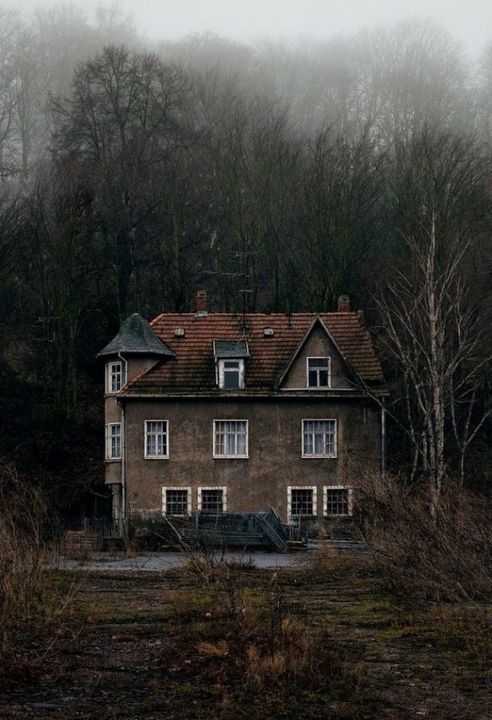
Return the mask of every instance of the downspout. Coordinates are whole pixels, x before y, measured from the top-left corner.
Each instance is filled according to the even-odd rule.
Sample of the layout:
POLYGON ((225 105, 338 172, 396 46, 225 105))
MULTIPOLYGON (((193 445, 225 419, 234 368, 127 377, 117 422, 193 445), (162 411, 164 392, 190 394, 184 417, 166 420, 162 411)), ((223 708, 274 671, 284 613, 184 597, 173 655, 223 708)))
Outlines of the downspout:
POLYGON ((381 473, 383 477, 385 475, 386 467, 386 416, 385 403, 385 399, 383 396, 381 403, 381 473))
MULTIPOLYGON (((121 508, 120 531, 123 537, 126 537, 127 533, 126 491, 126 433, 125 412, 125 408, 121 398, 118 401, 120 405, 121 437, 121 508)), ((125 369, 125 373, 124 377, 125 381, 123 386, 126 385, 128 376, 128 364, 126 359, 118 352, 118 357, 123 364, 125 369)))

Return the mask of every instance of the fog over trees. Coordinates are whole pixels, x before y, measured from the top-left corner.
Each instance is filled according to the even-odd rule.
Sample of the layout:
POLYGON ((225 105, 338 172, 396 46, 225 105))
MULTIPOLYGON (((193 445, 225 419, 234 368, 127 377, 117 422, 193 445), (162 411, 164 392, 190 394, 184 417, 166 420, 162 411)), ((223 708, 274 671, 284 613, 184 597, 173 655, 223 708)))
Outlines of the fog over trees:
POLYGON ((354 307, 363 307, 379 347, 392 394, 389 410, 394 419, 390 458, 414 480, 430 479, 437 492, 446 475, 470 484, 486 480, 490 429, 487 423, 491 340, 490 273, 492 122, 492 39, 477 63, 469 61, 453 36, 428 21, 415 20, 353 36, 301 44, 265 42, 250 46, 208 34, 150 45, 139 37, 130 19, 105 9, 90 22, 77 7, 60 5, 23 18, 9 6, 0 8, 0 427, 0 464, 16 462, 20 471, 54 490, 62 506, 76 505, 83 491, 102 478, 101 372, 94 357, 126 316, 135 311, 150 319, 159 312, 193 310, 196 289, 206 288, 213 311, 331 311, 339 295, 349 293, 354 307))

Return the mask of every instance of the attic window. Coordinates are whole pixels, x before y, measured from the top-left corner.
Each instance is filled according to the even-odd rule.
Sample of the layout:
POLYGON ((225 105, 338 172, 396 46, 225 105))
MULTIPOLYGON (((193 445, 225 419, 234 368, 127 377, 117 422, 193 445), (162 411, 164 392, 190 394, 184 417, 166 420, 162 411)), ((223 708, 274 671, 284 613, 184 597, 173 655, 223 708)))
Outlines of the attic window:
POLYGON ((307 387, 312 388, 330 388, 331 384, 331 361, 330 357, 307 357, 307 387))
POLYGON ((235 360, 219 360, 218 366, 219 374, 219 389, 232 389, 236 388, 240 389, 244 389, 244 360, 240 359, 235 360))
POLYGON ((249 356, 249 350, 247 342, 244 340, 235 341, 225 340, 214 340, 214 353, 216 365, 216 377, 217 383, 220 389, 243 389, 245 386, 245 364, 244 359, 249 356))

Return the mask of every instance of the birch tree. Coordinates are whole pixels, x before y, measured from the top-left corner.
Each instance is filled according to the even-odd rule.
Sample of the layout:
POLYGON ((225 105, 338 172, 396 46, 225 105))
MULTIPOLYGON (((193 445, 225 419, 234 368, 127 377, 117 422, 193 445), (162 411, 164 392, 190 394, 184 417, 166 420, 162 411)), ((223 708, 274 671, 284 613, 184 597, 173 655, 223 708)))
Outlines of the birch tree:
POLYGON ((395 215, 391 221, 399 241, 395 254, 392 274, 377 298, 386 349, 398 370, 401 383, 396 399, 400 409, 400 417, 413 451, 411 474, 414 479, 420 474, 429 484, 433 511, 436 507, 445 479, 453 473, 454 438, 459 458, 457 476, 464 482, 466 451, 491 413, 484 390, 490 360, 489 343, 479 307, 474 298, 475 287, 471 259, 480 238, 486 230, 485 218, 489 205, 484 189, 486 168, 471 142, 448 135, 440 136, 425 134, 398 152, 396 176, 392 190, 395 215))

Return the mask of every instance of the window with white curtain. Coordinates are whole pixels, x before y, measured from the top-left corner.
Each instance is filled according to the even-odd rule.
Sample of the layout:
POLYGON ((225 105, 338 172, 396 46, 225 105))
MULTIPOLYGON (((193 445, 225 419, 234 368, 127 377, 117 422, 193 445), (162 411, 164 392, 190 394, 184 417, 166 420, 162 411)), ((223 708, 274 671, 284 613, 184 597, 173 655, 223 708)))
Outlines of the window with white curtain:
POLYGON ((168 457, 168 424, 167 420, 145 420, 145 458, 150 459, 162 459, 168 457))
POLYGON ((117 392, 122 388, 126 381, 125 377, 124 366, 121 361, 116 361, 107 363, 106 368, 106 394, 113 394, 117 392))
POLYGON ((302 457, 309 458, 331 458, 336 457, 337 451, 336 424, 336 420, 330 419, 315 419, 311 420, 302 420, 302 457))
POLYGON ((219 458, 248 458, 248 420, 214 420, 214 457, 219 458))
POLYGON ((106 459, 121 459, 121 423, 111 423, 106 425, 106 459))

